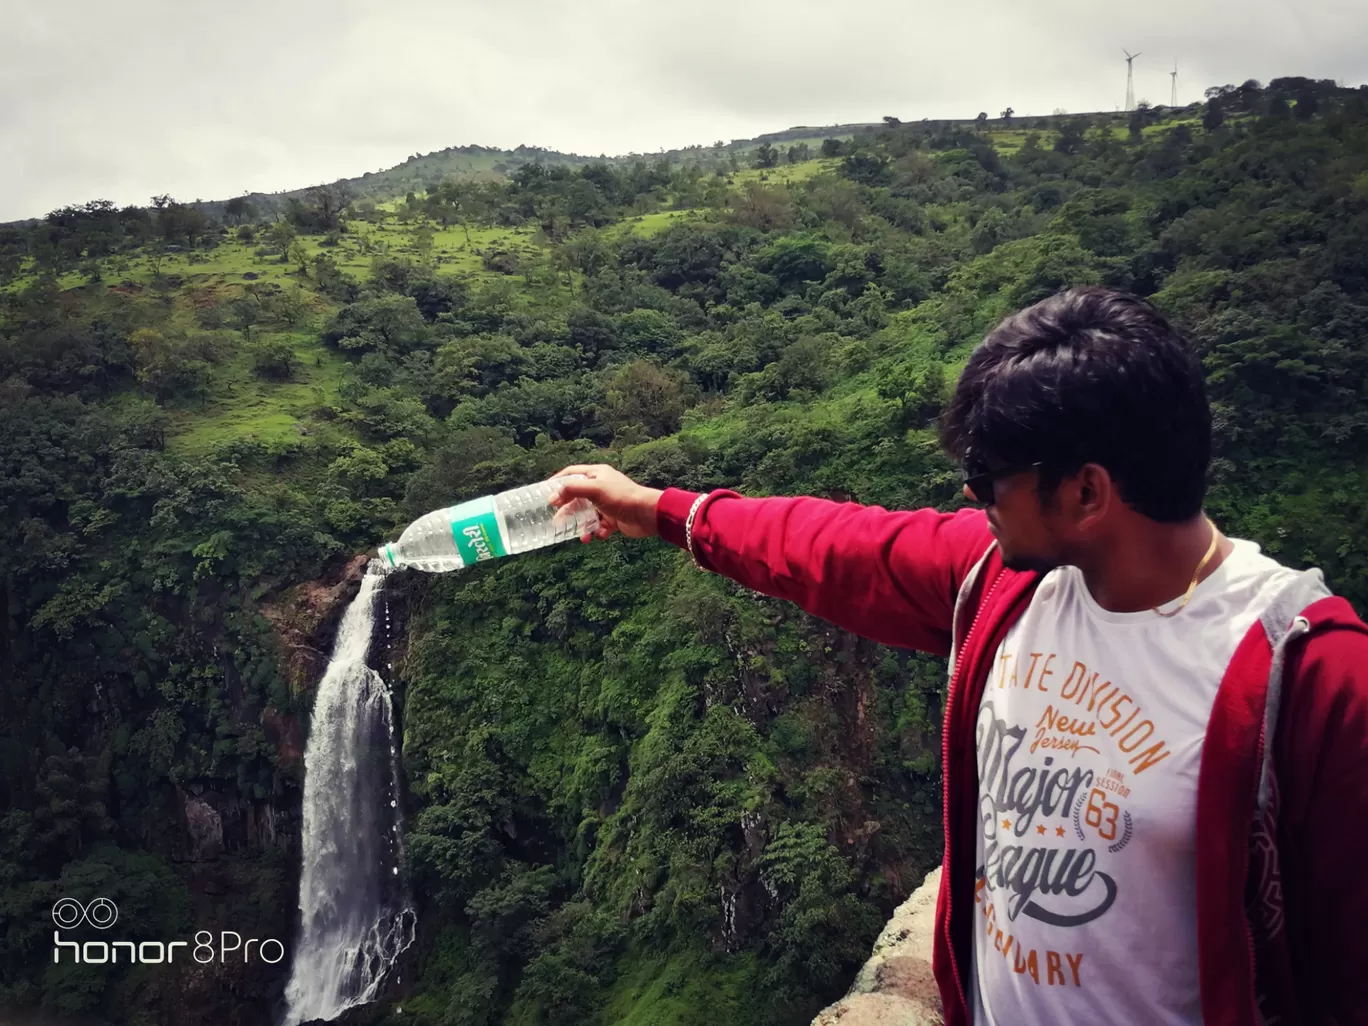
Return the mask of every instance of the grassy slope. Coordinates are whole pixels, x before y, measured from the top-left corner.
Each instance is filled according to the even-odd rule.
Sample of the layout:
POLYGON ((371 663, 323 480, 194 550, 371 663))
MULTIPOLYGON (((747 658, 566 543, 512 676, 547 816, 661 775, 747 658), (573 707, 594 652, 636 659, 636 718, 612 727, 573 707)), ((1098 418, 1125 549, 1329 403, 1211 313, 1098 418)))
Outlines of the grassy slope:
POLYGON ((840 158, 815 159, 794 164, 781 163, 775 167, 767 169, 749 168, 738 171, 730 176, 737 184, 753 181, 764 182, 768 184, 798 184, 817 175, 833 170, 840 164, 840 158))
MULTIPOLYGON (((250 353, 245 345, 216 369, 209 394, 200 406, 173 409, 172 447, 192 453, 238 438, 278 441, 298 436, 302 427, 310 429, 310 410, 335 402, 346 361, 317 342, 317 330, 336 305, 313 293, 311 322, 280 336, 289 340, 300 358, 294 381, 272 383, 253 374, 250 353)), ((235 296, 246 281, 269 283, 288 289, 303 285, 296 269, 262 247, 261 241, 241 242, 232 233, 210 253, 166 253, 159 268, 173 294, 181 327, 194 329, 193 307, 235 296)), ((502 277, 484 266, 484 256, 504 251, 535 264, 546 255, 546 242, 534 228, 448 226, 433 231, 430 256, 435 271, 477 281, 502 277)), ((377 202, 378 222, 353 220, 337 246, 325 247, 318 235, 299 238, 310 260, 326 251, 345 272, 362 281, 369 276, 373 259, 389 256, 421 257, 415 224, 398 220, 396 199, 377 202)), ((102 266, 103 282, 92 287, 79 272, 71 272, 61 279, 62 288, 108 287, 136 293, 153 289, 153 261, 142 255, 108 260, 102 266)), ((840 158, 820 158, 768 169, 746 168, 728 175, 732 183, 798 184, 839 167, 840 158)), ((659 211, 628 217, 604 229, 611 237, 627 233, 651 235, 704 212, 688 209, 659 211)), ((1031 132, 1037 132, 1042 148, 1052 147, 1057 131, 1032 129, 1024 123, 1011 128, 990 127, 988 135, 1004 155, 1017 151, 1031 132)), ((500 154, 451 154, 418 158, 424 166, 438 162, 467 174, 490 172, 500 154)), ((829 396, 827 401, 856 398, 869 390, 855 380, 848 382, 849 396, 829 396)), ((781 154, 796 140, 818 148, 823 135, 783 142, 781 154)), ((1177 122, 1146 127, 1146 134, 1161 132, 1177 122)), ((1117 123, 1112 133, 1124 138, 1128 129, 1117 123)), ((692 429, 704 433, 710 428, 700 423, 692 429)), ((257 331, 253 337, 269 337, 274 333, 257 331)), ((22 287, 22 278, 7 288, 22 287)))
POLYGON ((609 993, 599 1020, 602 1026, 706 1026, 721 1022, 745 1025, 749 1016, 759 1012, 753 1002, 756 968, 753 955, 732 955, 723 960, 702 949, 666 952, 631 950, 617 962, 621 973, 609 993))
POLYGON ((314 430, 310 425, 312 410, 337 402, 344 364, 343 359, 320 344, 316 332, 299 331, 288 333, 256 333, 257 337, 277 337, 289 340, 300 359, 292 381, 275 383, 261 379, 253 372, 251 354, 244 346, 216 369, 208 397, 201 407, 176 409, 168 446, 186 453, 205 451, 230 440, 251 438, 268 443, 299 437, 303 430, 314 430))
POLYGON ((635 234, 643 236, 649 236, 659 233, 677 222, 699 216, 700 212, 692 209, 659 211, 625 218, 621 221, 605 227, 603 231, 611 237, 624 234, 635 234))
MULTIPOLYGON (((299 437, 302 429, 317 430, 310 411, 335 402, 346 360, 317 342, 317 330, 336 305, 311 292, 312 318, 288 334, 254 331, 255 339, 278 335, 289 340, 300 358, 294 381, 275 383, 255 376, 246 344, 216 369, 208 395, 202 405, 173 408, 171 447, 187 452, 203 451, 224 442, 248 437, 271 443, 299 437)), ((170 253, 163 257, 160 270, 175 298, 180 326, 195 329, 194 307, 233 297, 247 281, 310 289, 296 269, 265 250, 260 239, 244 243, 231 234, 210 252, 170 253)), ((536 264, 546 255, 545 241, 533 227, 473 227, 468 231, 455 225, 433 231, 430 258, 436 271, 476 281, 502 277, 484 267, 484 255, 505 252, 536 264)), ((377 203, 378 222, 353 220, 337 246, 325 247, 320 236, 299 237, 310 260, 326 251, 346 273, 362 281, 369 276, 373 259, 389 256, 420 257, 415 224, 398 220, 396 199, 377 203)), ((63 288, 108 287, 133 292, 151 291, 154 279, 152 260, 144 255, 106 260, 102 266, 103 281, 93 287, 76 271, 61 278, 63 288)), ((728 176, 733 183, 797 184, 838 168, 841 158, 819 158, 769 169, 745 168, 728 176)), ((704 212, 688 209, 659 211, 628 217, 604 229, 609 235, 651 235, 704 212)), ((992 129, 993 144, 1006 154, 1017 150, 1032 128, 992 129)), ((472 173, 493 167, 495 155, 452 155, 451 161, 464 160, 472 173)), ((865 394, 868 388, 849 382, 853 399, 865 394)), ((1052 146, 1054 132, 1040 132, 1042 146, 1052 146)), ((693 430, 707 433, 710 427, 699 423, 693 430)), ((818 148, 822 136, 805 140, 818 148)))
MULTIPOLYGON (((154 287, 153 261, 145 255, 103 261, 101 282, 92 284, 76 271, 59 279, 63 289, 112 289, 137 297, 170 296, 173 327, 199 331, 195 310, 242 295, 244 283, 273 284, 285 290, 303 288, 311 309, 306 321, 291 331, 252 330, 252 341, 285 338, 299 356, 293 380, 278 382, 263 379, 253 372, 251 347, 244 339, 225 361, 216 366, 204 402, 169 407, 172 421, 167 445, 185 453, 202 452, 228 441, 248 438, 270 443, 299 437, 303 430, 319 430, 311 411, 337 402, 346 360, 320 343, 318 330, 337 305, 312 291, 310 282, 275 255, 258 255, 258 243, 244 243, 231 236, 209 252, 169 253, 161 260, 162 287, 154 287)), ((505 251, 537 259, 543 251, 530 228, 471 228, 468 242, 464 230, 453 227, 434 231, 431 256, 438 272, 478 280, 501 276, 485 269, 481 253, 505 251)), ((300 237, 310 259, 323 252, 331 254, 344 271, 359 279, 368 278, 374 257, 415 255, 413 226, 391 218, 378 224, 355 221, 339 246, 323 247, 319 236, 300 237)), ((678 212, 639 219, 652 222, 648 230, 662 229, 678 212)), ((23 287, 22 279, 9 288, 23 287)))

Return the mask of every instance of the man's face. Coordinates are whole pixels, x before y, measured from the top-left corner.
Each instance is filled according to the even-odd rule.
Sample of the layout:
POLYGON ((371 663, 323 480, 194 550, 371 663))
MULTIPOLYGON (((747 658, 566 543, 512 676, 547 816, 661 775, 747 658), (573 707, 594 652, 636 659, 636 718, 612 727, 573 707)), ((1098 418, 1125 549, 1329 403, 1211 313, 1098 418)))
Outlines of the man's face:
MULTIPOLYGON (((1060 512, 1052 505, 1045 503, 1038 491, 1039 469, 1035 468, 996 478, 993 484, 993 502, 985 508, 992 532, 997 539, 1006 567, 1018 571, 1032 570, 1045 573, 1068 562, 1061 536, 1060 512)), ((972 501, 977 501, 966 485, 964 494, 972 501)))

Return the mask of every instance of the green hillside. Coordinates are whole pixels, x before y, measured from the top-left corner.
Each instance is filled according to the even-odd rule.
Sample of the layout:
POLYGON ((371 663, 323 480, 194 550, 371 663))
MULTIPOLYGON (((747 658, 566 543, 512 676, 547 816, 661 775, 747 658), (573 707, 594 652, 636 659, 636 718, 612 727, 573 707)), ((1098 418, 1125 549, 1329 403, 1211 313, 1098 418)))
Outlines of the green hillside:
MULTIPOLYGON (((1294 566, 1319 565, 1336 591, 1368 610, 1368 151, 1368 90, 1290 79, 1223 90, 1201 109, 1053 118, 1044 123, 903 123, 754 143, 743 160, 530 158, 498 170, 477 147, 425 156, 372 192, 298 194, 276 220, 249 208, 73 206, 0 234, 0 747, 0 1005, 8 1004, 124 1024, 267 1022, 286 967, 53 967, 46 914, 57 895, 111 896, 128 936, 178 935, 194 925, 288 939, 299 870, 289 817, 298 814, 310 692, 297 624, 343 565, 432 508, 534 480, 572 462, 609 461, 648 485, 826 496, 895 508, 960 505, 958 469, 938 450, 933 425, 964 358, 999 317, 1072 284, 1106 283, 1148 295, 1189 333, 1207 368, 1218 439, 1208 509, 1222 528, 1294 566), (184 808, 192 796, 216 808, 236 839, 212 859, 187 854, 184 808)), ((801 1024, 846 989, 889 913, 940 859, 939 732, 943 662, 866 642, 707 573, 664 543, 616 539, 537 552, 453 576, 391 578, 399 637, 391 677, 402 709, 408 871, 419 906, 419 941, 399 992, 366 1014, 386 1026, 801 1024)))

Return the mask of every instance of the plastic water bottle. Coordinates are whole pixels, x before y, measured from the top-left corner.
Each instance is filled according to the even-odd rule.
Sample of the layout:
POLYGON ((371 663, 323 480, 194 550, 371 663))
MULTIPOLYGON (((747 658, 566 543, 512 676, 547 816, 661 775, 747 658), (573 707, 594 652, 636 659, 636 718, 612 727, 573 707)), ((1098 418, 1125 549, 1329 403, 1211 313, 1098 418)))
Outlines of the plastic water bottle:
POLYGON ((525 552, 583 536, 597 529, 598 511, 588 499, 576 498, 557 508, 549 504, 563 482, 586 476, 575 474, 555 478, 434 511, 413 522, 396 541, 379 547, 379 558, 385 570, 408 567, 427 572, 447 572, 461 569, 477 562, 525 552))

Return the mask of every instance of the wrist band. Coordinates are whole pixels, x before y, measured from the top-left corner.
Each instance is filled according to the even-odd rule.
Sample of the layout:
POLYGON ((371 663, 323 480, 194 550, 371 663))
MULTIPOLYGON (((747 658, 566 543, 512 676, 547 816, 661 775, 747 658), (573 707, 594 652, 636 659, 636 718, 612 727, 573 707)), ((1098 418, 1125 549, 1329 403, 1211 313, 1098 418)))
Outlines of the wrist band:
POLYGON ((690 510, 685 524, 686 546, 695 567, 701 571, 707 571, 699 562, 695 554, 692 541, 692 530, 696 514, 709 493, 703 493, 696 498, 690 510))

